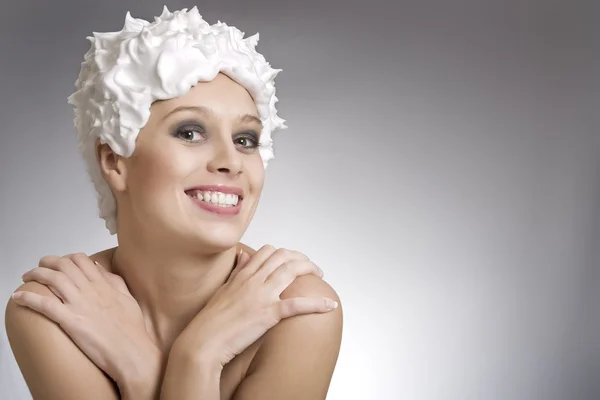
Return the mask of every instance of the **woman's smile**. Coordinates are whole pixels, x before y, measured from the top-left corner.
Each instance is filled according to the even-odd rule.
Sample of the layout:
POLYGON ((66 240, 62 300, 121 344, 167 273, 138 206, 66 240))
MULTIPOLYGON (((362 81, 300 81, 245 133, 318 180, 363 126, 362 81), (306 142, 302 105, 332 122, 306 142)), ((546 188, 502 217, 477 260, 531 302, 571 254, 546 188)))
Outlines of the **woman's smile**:
POLYGON ((194 190, 186 192, 188 196, 197 206, 212 213, 226 216, 237 215, 240 211, 243 198, 237 194, 225 193, 217 191, 205 191, 194 190))

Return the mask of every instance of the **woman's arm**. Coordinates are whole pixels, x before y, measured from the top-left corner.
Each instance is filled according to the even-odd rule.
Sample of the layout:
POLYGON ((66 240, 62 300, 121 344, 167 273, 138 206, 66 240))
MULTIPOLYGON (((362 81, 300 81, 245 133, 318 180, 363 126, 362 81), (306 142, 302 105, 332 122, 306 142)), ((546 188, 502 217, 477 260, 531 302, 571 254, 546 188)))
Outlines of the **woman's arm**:
POLYGON ((161 400, 184 400, 191 399, 220 400, 220 377, 222 369, 230 360, 266 333, 269 339, 263 342, 262 360, 256 363, 251 379, 239 390, 238 399, 296 399, 311 400, 324 399, 338 353, 341 334, 341 314, 332 300, 339 301, 338 296, 329 285, 320 280, 323 272, 302 253, 265 245, 250 258, 242 258, 232 273, 227 283, 223 285, 177 339, 170 353, 162 386, 161 400), (285 321, 311 314, 336 314, 328 318, 299 319, 294 324, 285 321), (285 358, 290 347, 297 347, 290 357, 285 358), (318 358, 320 362, 304 363, 318 358), (273 383, 282 377, 285 381, 273 383))
MULTIPOLYGON (((57 350, 64 351, 57 344, 64 347, 75 346, 81 354, 110 380, 115 383, 121 399, 133 398, 141 400, 155 399, 159 394, 164 362, 161 352, 148 335, 141 310, 122 279, 110 273, 81 252, 63 257, 46 256, 39 260, 39 266, 25 273, 22 278, 26 283, 11 298, 6 310, 7 330, 12 328, 15 333, 9 336, 17 361, 21 364, 21 357, 26 357, 26 369, 41 368, 46 357, 20 350, 33 343, 40 346, 42 352, 49 352, 51 360, 57 350), (48 338, 44 332, 48 325, 55 336, 48 338), (23 331, 30 333, 23 340, 19 334, 23 331), (30 311, 40 314, 32 319, 30 311)), ((40 373, 53 375, 61 371, 48 371, 44 369, 40 373)), ((26 377, 30 371, 22 371, 26 377)))
MULTIPOLYGON (((5 312, 5 325, 11 348, 34 400, 78 400, 83 399, 96 400, 115 400, 120 399, 118 389, 113 383, 73 342, 60 326, 43 315, 9 300, 5 312)), ((17 290, 31 292, 50 297, 56 296, 45 286, 36 282, 27 282, 17 290)))
POLYGON ((179 400, 184 399, 207 400, 220 400, 220 382, 222 370, 223 369, 216 355, 201 352, 193 352, 188 348, 175 344, 171 350, 162 384, 160 400, 179 400))
MULTIPOLYGON (((234 400, 280 400, 325 400, 341 346, 343 318, 341 304, 336 309, 328 313, 317 313, 298 315, 281 321, 267 332, 261 345, 251 364, 247 375, 236 391, 234 400)), ((162 389, 161 400, 185 399, 220 400, 219 384, 221 367, 216 355, 207 350, 193 351, 191 347, 175 345, 170 353, 162 389)), ((281 295, 281 299, 300 297, 330 298, 340 302, 338 295, 326 282, 314 276, 306 275, 297 277, 281 295)))
POLYGON ((280 295, 282 299, 297 297, 327 297, 337 301, 340 306, 328 313, 299 315, 282 321, 265 334, 262 343, 251 364, 246 375, 234 395, 233 400, 251 400, 255 399, 268 400, 284 399, 289 400, 325 400, 338 357, 341 345, 343 325, 343 311, 339 297, 332 287, 323 280, 310 275, 297 277, 293 283, 280 295))

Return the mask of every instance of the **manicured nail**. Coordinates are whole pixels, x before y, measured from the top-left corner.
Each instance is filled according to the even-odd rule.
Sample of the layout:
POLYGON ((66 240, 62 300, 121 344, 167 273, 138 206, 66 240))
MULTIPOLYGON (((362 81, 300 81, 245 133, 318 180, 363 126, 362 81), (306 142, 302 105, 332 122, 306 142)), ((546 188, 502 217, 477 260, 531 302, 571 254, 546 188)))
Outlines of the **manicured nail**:
POLYGON ((331 310, 337 308, 338 304, 337 302, 331 299, 326 299, 326 307, 331 310))

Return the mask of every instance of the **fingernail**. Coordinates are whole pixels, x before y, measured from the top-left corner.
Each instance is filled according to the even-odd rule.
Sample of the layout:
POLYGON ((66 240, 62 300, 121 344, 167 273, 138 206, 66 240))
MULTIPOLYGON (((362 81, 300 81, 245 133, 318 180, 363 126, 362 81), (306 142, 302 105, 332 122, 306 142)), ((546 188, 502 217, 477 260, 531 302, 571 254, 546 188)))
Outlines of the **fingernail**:
POLYGON ((17 300, 21 298, 23 292, 16 292, 11 295, 11 297, 12 299, 17 300))
POLYGON ((326 299, 326 307, 331 310, 337 308, 338 304, 337 302, 331 299, 326 299))
POLYGON ((325 276, 324 275, 324 272, 321 268, 317 266, 319 272, 321 277, 325 276))
POLYGON ((96 263, 97 266, 101 265, 95 260, 93 261, 95 265, 96 263))

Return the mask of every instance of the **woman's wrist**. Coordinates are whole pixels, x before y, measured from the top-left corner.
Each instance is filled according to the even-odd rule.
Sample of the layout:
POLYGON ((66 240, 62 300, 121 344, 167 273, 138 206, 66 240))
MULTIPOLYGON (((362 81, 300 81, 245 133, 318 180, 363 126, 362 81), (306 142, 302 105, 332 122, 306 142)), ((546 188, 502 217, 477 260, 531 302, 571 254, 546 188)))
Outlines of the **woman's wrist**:
POLYGON ((156 346, 150 346, 144 353, 132 358, 130 364, 122 364, 117 370, 115 380, 119 389, 121 396, 124 400, 129 399, 135 399, 154 400, 159 398, 162 379, 166 362, 162 353, 156 346))
POLYGON ((179 341, 174 344, 169 355, 165 373, 161 388, 160 399, 171 400, 173 399, 182 400, 192 399, 197 400, 220 400, 220 380, 223 367, 213 352, 209 351, 206 347, 199 349, 187 346, 184 342, 179 341))
MULTIPOLYGON (((224 365, 221 359, 221 354, 219 354, 220 345, 216 341, 209 338, 215 336, 210 333, 202 332, 198 329, 198 325, 202 326, 206 322, 202 322, 198 315, 178 337, 174 342, 172 346, 168 358, 173 357, 206 369, 218 371, 220 373, 224 365)), ((203 313, 201 316, 206 317, 203 313)))
POLYGON ((169 361, 173 359, 179 363, 186 364, 194 368, 203 370, 204 372, 211 373, 220 377, 223 367, 217 352, 215 350, 216 346, 203 345, 201 346, 192 346, 185 342, 186 341, 177 340, 172 347, 169 356, 169 361))

